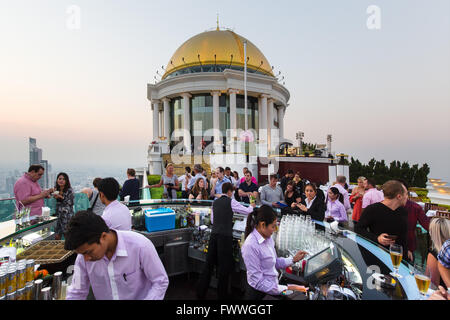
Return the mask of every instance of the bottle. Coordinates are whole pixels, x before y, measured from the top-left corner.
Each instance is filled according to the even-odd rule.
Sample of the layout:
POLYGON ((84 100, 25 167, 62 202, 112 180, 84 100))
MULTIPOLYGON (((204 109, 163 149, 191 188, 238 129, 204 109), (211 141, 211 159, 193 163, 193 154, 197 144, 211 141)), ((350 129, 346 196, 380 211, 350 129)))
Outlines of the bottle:
POLYGON ((35 261, 32 259, 30 259, 26 261, 26 282, 29 282, 34 280, 34 269, 35 261))
POLYGON ((6 296, 6 288, 7 290, 6 282, 7 274, 5 272, 1 271, 0 272, 0 297, 6 296))

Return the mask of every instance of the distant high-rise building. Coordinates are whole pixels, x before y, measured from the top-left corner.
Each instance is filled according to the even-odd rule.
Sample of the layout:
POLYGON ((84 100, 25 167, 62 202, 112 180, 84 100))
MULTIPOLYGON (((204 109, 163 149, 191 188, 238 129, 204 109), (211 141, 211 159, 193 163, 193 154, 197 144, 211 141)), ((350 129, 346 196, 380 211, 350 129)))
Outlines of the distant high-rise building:
POLYGON ((37 146, 36 139, 34 138, 29 137, 29 164, 30 166, 34 164, 39 164, 44 167, 44 174, 40 180, 39 179, 39 184, 43 190, 49 188, 50 181, 49 180, 49 173, 51 166, 48 162, 48 160, 43 160, 42 157, 42 149, 38 148, 37 146))

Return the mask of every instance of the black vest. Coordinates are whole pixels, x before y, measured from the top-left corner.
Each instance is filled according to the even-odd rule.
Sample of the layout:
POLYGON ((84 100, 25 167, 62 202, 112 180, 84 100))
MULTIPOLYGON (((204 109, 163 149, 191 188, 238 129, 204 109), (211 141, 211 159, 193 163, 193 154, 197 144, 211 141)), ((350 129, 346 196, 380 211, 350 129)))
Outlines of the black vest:
POLYGON ((232 199, 227 196, 223 196, 213 201, 213 221, 212 234, 218 234, 228 236, 232 236, 232 232, 233 224, 232 220, 233 218, 233 213, 232 209, 231 204, 232 199))

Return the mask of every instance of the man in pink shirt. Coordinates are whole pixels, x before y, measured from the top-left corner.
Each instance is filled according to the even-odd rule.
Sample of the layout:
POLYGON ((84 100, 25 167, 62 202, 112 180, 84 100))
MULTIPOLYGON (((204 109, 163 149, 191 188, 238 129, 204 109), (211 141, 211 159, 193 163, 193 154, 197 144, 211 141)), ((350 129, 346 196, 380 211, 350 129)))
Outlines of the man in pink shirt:
POLYGON ((22 205, 31 208, 30 216, 34 217, 42 215, 42 208, 44 205, 44 198, 49 198, 51 193, 53 192, 53 189, 50 189, 42 191, 40 186, 37 181, 41 178, 44 173, 44 168, 40 165, 31 165, 26 173, 15 183, 14 188, 14 193, 16 201, 16 205, 19 209, 22 209, 22 205))
POLYGON ((169 283, 167 274, 155 248, 151 241, 141 234, 131 231, 121 231, 108 228, 105 222, 101 217, 90 211, 79 211, 70 221, 65 233, 65 250, 75 250, 78 255, 76 259, 72 281, 67 291, 66 300, 85 300, 88 295, 90 285, 96 300, 163 300, 169 283))
POLYGON ((384 195, 382 191, 377 190, 375 181, 370 178, 365 180, 364 184, 366 191, 363 197, 362 204, 362 209, 363 209, 372 204, 380 202, 384 200, 384 195))

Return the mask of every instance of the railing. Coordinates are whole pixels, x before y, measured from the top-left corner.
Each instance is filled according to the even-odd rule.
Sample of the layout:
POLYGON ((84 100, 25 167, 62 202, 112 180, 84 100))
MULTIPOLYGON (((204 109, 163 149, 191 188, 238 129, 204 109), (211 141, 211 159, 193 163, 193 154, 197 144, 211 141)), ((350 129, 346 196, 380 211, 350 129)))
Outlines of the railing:
MULTIPOLYGON (((14 213, 16 209, 16 203, 15 198, 8 198, 4 199, 0 199, 0 223, 14 219, 14 213)), ((74 202, 74 211, 75 213, 81 210, 86 210, 90 207, 90 203, 88 198, 85 193, 75 193, 74 202)), ((52 198, 44 199, 44 205, 50 208, 50 214, 54 215, 56 211, 56 199, 52 198)), ((142 200, 146 200, 151 199, 150 189, 145 188, 140 190, 140 195, 142 200)))
MULTIPOLYGON (((14 219, 14 213, 16 209, 16 202, 14 198, 9 198, 7 199, 0 199, 0 222, 8 221, 14 219)), ((85 210, 90 207, 89 200, 85 193, 75 193, 74 202, 74 212, 77 212, 81 210, 85 210)), ((53 215, 55 214, 56 206, 56 199, 51 198, 49 199, 44 199, 44 205, 50 208, 50 214, 53 215)))

